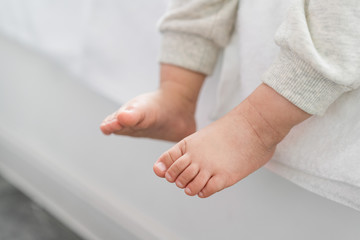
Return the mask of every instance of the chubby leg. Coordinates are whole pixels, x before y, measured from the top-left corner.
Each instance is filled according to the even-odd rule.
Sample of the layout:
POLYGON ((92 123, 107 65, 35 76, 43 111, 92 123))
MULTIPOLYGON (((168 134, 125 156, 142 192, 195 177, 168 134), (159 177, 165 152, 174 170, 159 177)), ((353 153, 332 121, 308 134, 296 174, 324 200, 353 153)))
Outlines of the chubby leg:
POLYGON ((179 67, 165 64, 161 66, 161 79, 159 89, 153 92, 141 95, 128 102, 117 111, 106 118, 103 122, 100 127, 103 133, 107 135, 112 134, 125 135, 137 137, 146 137, 174 141, 178 141, 191 134, 196 131, 196 125, 194 116, 198 95, 206 75, 187 70, 179 67))
POLYGON ((276 146, 286 135, 292 127, 310 116, 278 94, 272 89, 263 83, 245 100, 229 113, 222 118, 203 129, 185 138, 161 156, 154 165, 154 172, 160 177, 164 177, 170 182, 175 182, 178 187, 185 189, 185 193, 192 196, 207 197, 219 191, 236 183, 262 166, 273 157, 276 146))

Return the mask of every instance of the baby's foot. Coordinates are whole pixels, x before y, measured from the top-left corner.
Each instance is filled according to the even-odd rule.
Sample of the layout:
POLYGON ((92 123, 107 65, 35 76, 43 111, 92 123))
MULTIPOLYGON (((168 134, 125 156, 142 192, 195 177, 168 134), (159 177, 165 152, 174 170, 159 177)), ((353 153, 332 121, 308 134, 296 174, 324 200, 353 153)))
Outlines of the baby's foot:
POLYGON ((106 118, 103 122, 100 127, 103 133, 107 135, 112 133, 120 135, 124 135, 136 137, 146 137, 174 141, 178 141, 191 134, 196 130, 196 125, 194 115, 196 102, 193 102, 180 94, 177 94, 176 91, 159 89, 158 91, 138 96, 123 106, 116 112, 106 118))
POLYGON ((241 104, 224 117, 205 128, 185 138, 161 156, 154 165, 154 172, 160 177, 164 177, 170 182, 175 182, 179 188, 185 188, 185 193, 191 196, 198 194, 199 197, 205 198, 236 183, 265 164, 272 156, 275 150, 276 143, 280 141, 276 136, 276 132, 259 114, 251 105, 241 104))
POLYGON ((157 91, 139 96, 129 102, 123 106, 116 112, 105 119, 100 127, 104 134, 115 134, 132 136, 137 137, 144 137, 174 141, 178 141, 191 134, 196 131, 196 125, 194 116, 198 95, 205 78, 204 74, 195 72, 173 65, 165 64, 161 64, 160 79, 160 85, 157 91))

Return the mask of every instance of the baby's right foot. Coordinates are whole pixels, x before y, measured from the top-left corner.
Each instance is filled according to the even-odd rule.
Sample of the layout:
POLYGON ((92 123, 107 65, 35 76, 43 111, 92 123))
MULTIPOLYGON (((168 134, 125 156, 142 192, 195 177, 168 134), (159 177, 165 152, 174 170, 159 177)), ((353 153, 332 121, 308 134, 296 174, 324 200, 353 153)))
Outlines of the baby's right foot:
POLYGON ((104 134, 108 135, 112 133, 120 135, 124 135, 136 137, 145 137, 173 141, 179 141, 196 131, 196 125, 194 117, 197 99, 202 85, 205 78, 205 75, 175 66, 166 64, 161 64, 161 74, 160 87, 157 91, 139 96, 130 101, 123 106, 116 112, 105 119, 100 127, 104 134))
POLYGON ((179 141, 185 137, 195 132, 196 128, 196 125, 194 117, 196 102, 193 102, 175 91, 176 87, 171 89, 160 89, 154 92, 138 96, 124 105, 117 111, 105 119, 101 125, 100 128, 104 134, 108 135, 112 133, 120 135, 124 135, 136 137, 146 137, 171 141, 179 141))

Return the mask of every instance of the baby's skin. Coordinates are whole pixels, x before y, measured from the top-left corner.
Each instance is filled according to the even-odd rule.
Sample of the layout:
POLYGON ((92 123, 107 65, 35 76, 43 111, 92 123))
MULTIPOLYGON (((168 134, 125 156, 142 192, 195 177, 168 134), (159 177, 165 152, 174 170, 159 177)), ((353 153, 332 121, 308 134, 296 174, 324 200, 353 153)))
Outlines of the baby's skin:
POLYGON ((311 116, 291 103, 267 85, 262 84, 247 98, 231 111, 223 117, 197 132, 194 115, 199 92, 205 78, 204 75, 175 66, 163 64, 161 68, 161 77, 160 86, 157 91, 139 96, 130 101, 104 120, 100 127, 104 134, 115 134, 160 139, 178 142, 174 147, 163 153, 155 163, 153 169, 156 175, 165 179, 183 189, 187 195, 205 198, 223 189, 233 185, 261 167, 271 159, 277 145, 293 127, 311 116))

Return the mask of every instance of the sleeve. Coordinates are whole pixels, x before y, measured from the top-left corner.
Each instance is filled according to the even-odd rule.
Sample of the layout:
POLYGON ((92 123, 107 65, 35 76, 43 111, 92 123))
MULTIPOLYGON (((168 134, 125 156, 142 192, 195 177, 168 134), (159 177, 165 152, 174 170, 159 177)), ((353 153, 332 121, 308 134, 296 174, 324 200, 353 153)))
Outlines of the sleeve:
POLYGON ((296 0, 294 6, 290 10, 286 19, 276 32, 275 39, 276 44, 280 46, 280 54, 272 65, 264 75, 262 81, 300 108, 311 114, 322 115, 335 100, 345 92, 358 88, 360 84, 360 0, 296 0))
POLYGON ((160 62, 175 65, 208 75, 211 74, 215 66, 220 50, 227 45, 231 36, 236 18, 238 0, 172 0, 166 13, 159 23, 159 29, 162 34, 162 43, 160 57, 160 62))

